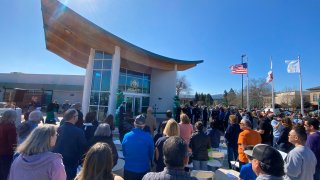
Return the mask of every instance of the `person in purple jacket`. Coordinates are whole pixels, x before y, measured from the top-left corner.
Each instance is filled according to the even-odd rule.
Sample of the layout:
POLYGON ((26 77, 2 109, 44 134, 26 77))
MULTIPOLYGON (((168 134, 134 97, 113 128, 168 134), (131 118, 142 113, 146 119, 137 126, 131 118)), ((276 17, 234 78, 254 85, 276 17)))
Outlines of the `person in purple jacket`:
POLYGON ((17 151, 20 155, 15 159, 11 167, 9 176, 9 180, 18 180, 22 179, 27 180, 39 179, 44 180, 49 180, 53 179, 58 180, 66 180, 66 174, 62 160, 62 156, 59 154, 51 152, 50 151, 56 142, 57 137, 56 126, 47 124, 47 125, 40 126, 33 130, 32 132, 23 143, 18 146, 17 151))
POLYGON ((320 137, 319 126, 319 122, 317 119, 313 118, 310 118, 304 121, 304 125, 305 129, 308 134, 307 140, 305 146, 310 148, 316 156, 317 160, 316 170, 315 171, 314 178, 315 180, 320 179, 320 137))

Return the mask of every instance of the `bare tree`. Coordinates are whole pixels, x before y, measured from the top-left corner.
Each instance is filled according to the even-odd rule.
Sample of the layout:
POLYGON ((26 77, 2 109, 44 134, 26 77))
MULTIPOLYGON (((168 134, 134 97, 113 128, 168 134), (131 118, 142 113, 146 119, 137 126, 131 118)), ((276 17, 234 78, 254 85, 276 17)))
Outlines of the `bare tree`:
POLYGON ((183 76, 177 76, 176 85, 176 95, 178 96, 182 93, 184 93, 189 94, 191 90, 191 86, 189 82, 187 80, 185 75, 181 75, 183 76))
MULTIPOLYGON (((271 98, 271 86, 265 83, 265 79, 260 78, 260 79, 251 78, 249 82, 249 99, 250 107, 255 107, 260 108, 264 106, 264 96, 270 96, 271 98)), ((239 93, 240 95, 240 99, 241 97, 241 89, 239 93)), ((246 96, 246 95, 244 95, 244 99, 248 98, 246 96)), ((244 91, 246 91, 246 87, 245 86, 244 91)), ((247 93, 243 93, 245 94, 247 93)))
POLYGON ((227 95, 227 99, 229 107, 231 105, 235 106, 233 105, 237 105, 237 95, 235 91, 234 92, 233 88, 231 88, 228 93, 227 95))

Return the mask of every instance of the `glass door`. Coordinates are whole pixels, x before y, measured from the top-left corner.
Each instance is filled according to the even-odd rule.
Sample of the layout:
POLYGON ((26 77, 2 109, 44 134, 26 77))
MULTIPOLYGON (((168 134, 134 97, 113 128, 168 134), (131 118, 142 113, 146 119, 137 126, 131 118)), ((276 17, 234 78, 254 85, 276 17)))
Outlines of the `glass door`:
POLYGON ((141 112, 141 97, 134 97, 134 116, 136 116, 140 114, 141 112))
POLYGON ((142 97, 138 96, 128 95, 125 97, 126 101, 126 113, 131 115, 132 116, 136 116, 140 114, 141 112, 141 105, 142 97))

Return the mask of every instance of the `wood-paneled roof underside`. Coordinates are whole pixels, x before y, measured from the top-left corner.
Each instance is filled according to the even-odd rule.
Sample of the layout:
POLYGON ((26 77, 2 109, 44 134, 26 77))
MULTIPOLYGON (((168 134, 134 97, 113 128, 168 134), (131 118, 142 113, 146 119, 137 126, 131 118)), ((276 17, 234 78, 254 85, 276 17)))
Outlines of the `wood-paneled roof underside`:
POLYGON ((56 0, 42 0, 42 11, 46 45, 47 49, 73 64, 81 67, 86 68, 90 53, 90 49, 100 50, 112 54, 114 54, 115 45, 121 48, 121 62, 121 67, 131 65, 129 64, 137 65, 141 65, 143 69, 154 68, 164 70, 174 70, 175 63, 177 66, 177 70, 182 71, 193 67, 202 62, 204 60, 187 61, 174 59, 162 56, 143 49, 132 44, 106 31, 73 11, 56 0))

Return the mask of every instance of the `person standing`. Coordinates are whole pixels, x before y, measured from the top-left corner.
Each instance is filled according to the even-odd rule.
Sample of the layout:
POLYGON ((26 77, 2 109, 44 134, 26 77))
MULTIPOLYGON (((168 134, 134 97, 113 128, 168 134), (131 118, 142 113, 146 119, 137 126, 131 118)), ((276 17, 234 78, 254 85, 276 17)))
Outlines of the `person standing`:
POLYGON ((179 126, 177 122, 173 119, 169 119, 171 120, 168 120, 165 127, 163 131, 163 134, 164 136, 158 139, 155 144, 155 157, 156 171, 158 172, 163 171, 163 170, 165 166, 163 156, 163 146, 168 137, 175 136, 180 136, 179 126))
POLYGON ((289 132, 291 131, 292 127, 292 123, 290 118, 286 118, 281 121, 282 125, 284 128, 280 134, 279 138, 277 142, 277 146, 279 150, 284 152, 287 153, 293 149, 294 147, 294 145, 289 142, 289 132))
POLYGON ((80 172, 75 179, 76 180, 90 180, 94 179, 99 180, 123 180, 123 178, 112 173, 112 167, 114 167, 114 163, 112 160, 112 153, 111 149, 108 144, 104 143, 96 143, 96 144, 92 146, 86 154, 83 165, 83 167, 80 172))
POLYGON ((75 178, 77 172, 77 168, 84 153, 87 148, 87 142, 85 136, 84 131, 76 126, 75 125, 78 120, 78 112, 74 109, 68 109, 65 113, 64 117, 65 123, 58 128, 58 136, 56 144, 53 150, 53 152, 59 153, 62 155, 63 159, 63 163, 65 166, 67 177, 68 180, 74 179, 74 176, 75 178))
POLYGON ((259 129, 258 132, 260 133, 262 141, 261 143, 264 144, 273 145, 273 129, 270 121, 269 118, 265 117, 264 117, 260 123, 259 125, 259 129))
POLYGON ((248 163, 248 160, 244 153, 244 149, 249 145, 255 145, 261 143, 261 137, 259 133, 258 132, 251 129, 252 126, 250 120, 244 119, 243 118, 240 122, 240 127, 243 131, 239 134, 238 143, 238 151, 239 157, 238 155, 239 163, 239 167, 241 170, 242 165, 248 163))
MULTIPOLYGON (((246 164, 242 166, 241 171, 240 169, 239 180, 255 180, 257 177, 255 173, 252 168, 252 160, 253 158, 245 153, 246 155, 247 159, 248 157, 249 163, 246 164)), ((246 153, 246 150, 253 150, 253 146, 247 146, 245 149, 245 151, 246 153)))
POLYGON ((125 134, 125 132, 124 127, 126 122, 125 121, 126 113, 125 109, 126 103, 124 100, 120 106, 119 105, 117 112, 118 110, 119 124, 119 138, 122 143, 123 138, 125 134))
POLYGON ((117 164, 118 160, 118 155, 117 150, 112 138, 111 134, 111 130, 109 124, 105 123, 101 123, 96 129, 95 133, 94 131, 94 135, 88 142, 88 147, 92 147, 95 144, 99 142, 103 143, 107 143, 108 144, 110 148, 112 153, 113 165, 114 166, 117 164))
POLYGON ((34 129, 28 137, 23 143, 18 146, 17 151, 20 155, 15 159, 11 167, 9 179, 7 180, 19 180, 24 179, 29 180, 33 179, 48 180, 54 179, 55 180, 66 180, 66 173, 62 162, 62 158, 61 154, 51 152, 52 147, 55 145, 57 137, 56 126, 52 125, 47 124, 47 125, 40 126, 34 129))
POLYGON ((196 170, 207 170, 207 163, 209 158, 208 155, 208 149, 211 147, 209 135, 208 137, 203 131, 203 125, 201 121, 199 121, 195 123, 196 132, 193 133, 191 137, 189 147, 191 148, 193 157, 193 169, 196 170))
POLYGON ((275 120, 274 118, 271 122, 271 124, 273 128, 273 147, 277 148, 275 149, 279 148, 277 146, 277 142, 279 138, 281 133, 284 128, 281 122, 281 115, 278 115, 275 120))
POLYGON ((206 130, 207 126, 207 123, 209 119, 208 116, 208 110, 207 106, 205 106, 202 112, 202 119, 203 125, 205 128, 206 130))
POLYGON ((289 152, 285 159, 285 172, 286 174, 285 179, 289 180, 293 179, 304 180, 312 180, 315 172, 316 163, 317 163, 316 157, 312 151, 307 147, 305 145, 306 139, 307 141, 307 136, 306 132, 304 128, 300 126, 297 126, 292 129, 289 134, 289 142, 293 144, 294 144, 295 148, 289 152))
POLYGON ((150 171, 150 169, 154 151, 154 146, 153 141, 149 133, 142 130, 145 126, 145 115, 139 115, 135 118, 134 125, 136 127, 126 134, 125 135, 122 142, 123 154, 125 159, 124 172, 124 179, 133 180, 141 180, 146 173, 150 171))
POLYGON ((220 139, 222 134, 220 130, 218 129, 219 127, 217 122, 215 121, 211 121, 209 125, 210 125, 210 127, 206 132, 206 136, 207 134, 210 139, 211 148, 214 150, 219 150, 218 147, 219 149, 220 143, 220 139))
POLYGON ((146 125, 144 130, 150 133, 153 138, 154 134, 154 130, 155 131, 157 127, 156 126, 156 119, 153 115, 152 112, 153 114, 153 109, 152 107, 148 107, 146 117, 146 125))
POLYGON ((27 121, 25 121, 19 125, 18 124, 17 131, 18 136, 17 139, 17 143, 20 144, 24 141, 31 132, 31 131, 37 127, 38 127, 38 124, 43 120, 43 116, 41 111, 37 110, 33 111, 29 114, 29 120, 27 121))
POLYGON ((229 118, 229 125, 226 130, 225 137, 227 146, 228 162, 230 170, 232 168, 231 163, 231 161, 236 161, 238 157, 238 138, 241 131, 236 115, 230 115, 229 118))
POLYGON ((182 113, 180 116, 180 120, 181 120, 179 124, 180 132, 180 136, 185 140, 187 144, 189 144, 191 136, 193 132, 193 127, 191 123, 190 124, 190 120, 186 114, 182 113))
POLYGON ((99 123, 96 119, 96 115, 97 115, 96 111, 91 111, 86 114, 84 122, 82 128, 84 131, 87 142, 88 141, 93 137, 96 130, 99 124, 99 123))
POLYGON ((73 108, 77 111, 78 115, 78 120, 75 125, 80 128, 84 127, 83 126, 83 121, 84 123, 83 117, 83 113, 81 111, 81 103, 77 102, 79 103, 75 103, 73 106, 73 108))
POLYGON ((166 166, 163 171, 156 173, 157 172, 152 172, 148 173, 144 176, 142 180, 164 180, 175 179, 192 180, 196 180, 196 178, 195 177, 191 177, 189 173, 184 170, 185 166, 188 164, 189 158, 188 146, 186 142, 180 137, 176 136, 172 136, 167 139, 164 143, 164 148, 163 152, 166 166))
POLYGON ((15 122, 17 115, 15 111, 13 110, 8 110, 3 113, 3 114, 0 120, 0 179, 6 180, 8 176, 13 157, 14 151, 14 147, 17 143, 17 139, 16 138, 17 136, 16 131, 15 122))
POLYGON ((245 150, 244 153, 249 156, 252 157, 252 169, 255 173, 257 176, 256 180, 283 180, 283 175, 285 174, 284 169, 284 162, 280 153, 280 152, 273 148, 272 146, 264 144, 258 144, 254 146, 253 150, 245 150))
POLYGON ((320 137, 319 126, 319 122, 317 119, 313 118, 309 118, 304 122, 304 126, 308 134, 307 140, 305 146, 310 148, 316 156, 317 160, 317 163, 315 172, 314 176, 314 180, 316 180, 320 179, 320 137))
POLYGON ((72 106, 69 104, 69 100, 65 100, 65 101, 62 105, 62 113, 64 113, 72 106))

